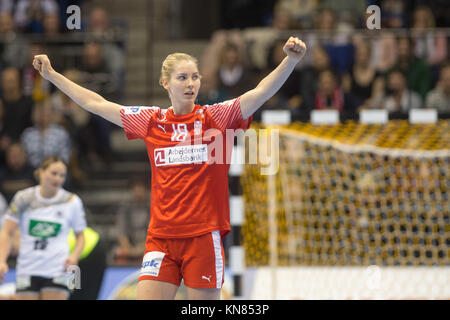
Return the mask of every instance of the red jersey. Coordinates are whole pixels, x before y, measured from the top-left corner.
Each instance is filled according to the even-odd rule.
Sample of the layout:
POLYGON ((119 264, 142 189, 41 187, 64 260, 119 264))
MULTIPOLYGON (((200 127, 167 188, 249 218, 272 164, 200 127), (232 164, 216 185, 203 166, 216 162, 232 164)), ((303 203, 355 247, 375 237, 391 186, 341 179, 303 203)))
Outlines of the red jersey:
POLYGON ((201 106, 196 104, 191 114, 175 115, 172 108, 163 111, 158 107, 122 107, 121 114, 123 128, 128 139, 141 139, 145 141, 152 171, 151 180, 151 209, 148 233, 155 237, 168 238, 183 238, 196 236, 219 230, 223 237, 230 231, 229 212, 228 173, 234 139, 234 129, 248 129, 252 118, 242 119, 239 98, 218 104, 201 106))

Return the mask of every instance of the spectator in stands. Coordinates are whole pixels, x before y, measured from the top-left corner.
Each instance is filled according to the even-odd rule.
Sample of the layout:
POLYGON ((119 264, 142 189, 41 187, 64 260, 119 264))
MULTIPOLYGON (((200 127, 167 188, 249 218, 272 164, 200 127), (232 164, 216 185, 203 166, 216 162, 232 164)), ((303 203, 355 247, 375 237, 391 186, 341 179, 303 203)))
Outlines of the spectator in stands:
POLYGON ((27 62, 27 51, 28 51, 26 39, 19 33, 16 32, 14 23, 13 18, 10 12, 0 12, 0 36, 3 41, 3 46, 0 52, 0 63, 4 66, 8 67, 12 67, 20 69, 24 67, 27 62))
POLYGON ((118 209, 116 219, 116 223, 118 239, 117 240, 118 243, 115 252, 115 256, 116 262, 140 262, 140 261, 145 250, 145 242, 147 234, 147 228, 149 219, 150 205, 150 200, 148 196, 146 182, 141 178, 134 178, 131 182, 131 198, 123 202, 118 209))
POLYGON ((203 53, 201 59, 201 74, 206 76, 212 74, 216 74, 219 68, 220 64, 220 58, 224 43, 230 43, 238 48, 240 60, 245 64, 249 64, 248 63, 246 55, 246 46, 245 41, 242 34, 239 30, 219 30, 214 32, 209 43, 203 53))
MULTIPOLYGON (((55 123, 60 125, 70 132, 75 137, 75 132, 79 130, 84 130, 87 125, 89 121, 89 113, 85 111, 81 112, 78 111, 79 108, 73 108, 74 105, 72 100, 67 97, 62 91, 56 90, 51 96, 51 100, 53 108, 54 113, 54 117, 55 123)), ((68 69, 63 72, 63 75, 69 79, 78 83, 81 83, 81 75, 79 71, 74 69, 68 69)))
MULTIPOLYGON (((97 43, 93 42, 85 44, 83 52, 83 63, 81 68, 82 72, 82 80, 86 87, 93 91, 97 92, 108 99, 115 100, 119 99, 117 94, 119 82, 107 65, 102 47, 97 43)), ((93 159, 91 160, 97 160, 109 162, 111 154, 110 138, 110 134, 112 127, 110 123, 97 115, 91 115, 90 120, 95 139, 95 148, 97 152, 96 154, 90 154, 90 156, 95 156, 98 154, 102 157, 93 159)))
MULTIPOLYGON (((296 109, 300 108, 302 101, 300 93, 300 80, 301 72, 298 70, 294 70, 278 92, 264 104, 264 110, 273 109, 283 109, 290 110, 293 116, 298 113, 296 109)), ((268 73, 279 65, 284 58, 284 54, 283 50, 284 42, 277 40, 269 50, 267 65, 268 65, 267 70, 262 71, 260 78, 263 79, 268 73)), ((254 116, 255 121, 260 121, 260 115, 262 111, 257 111, 254 116)))
POLYGON ((390 113, 396 112, 405 113, 414 108, 422 108, 422 100, 420 96, 415 92, 408 89, 406 77, 404 73, 400 70, 394 70, 389 74, 388 79, 388 95, 385 100, 384 107, 390 113))
POLYGON ((362 102, 349 93, 345 93, 343 89, 339 85, 337 77, 333 71, 328 69, 320 72, 318 80, 318 87, 314 97, 314 101, 309 101, 310 107, 309 109, 314 109, 318 110, 325 109, 333 109, 338 110, 342 114, 346 116, 354 117, 357 109, 362 105, 362 102))
POLYGON ((313 20, 314 14, 317 9, 318 3, 314 0, 277 0, 276 5, 291 13, 291 19, 295 21, 295 26, 299 29, 312 29, 313 25, 313 20))
POLYGON ((0 3, 0 13, 6 12, 11 13, 13 11, 13 7, 14 3, 15 0, 1 0, 0 3))
POLYGON ((35 102, 44 100, 48 98, 54 88, 51 83, 46 80, 39 77, 35 69, 31 67, 29 62, 33 60, 34 56, 40 52, 46 52, 50 56, 54 57, 56 61, 55 62, 60 68, 62 64, 61 56, 59 54, 59 50, 50 51, 48 47, 45 46, 41 43, 36 42, 29 45, 27 55, 28 53, 27 61, 28 63, 22 69, 22 86, 23 94, 28 97, 31 97, 35 102))
POLYGON ((425 106, 428 108, 434 108, 439 112, 446 113, 450 113, 450 64, 446 64, 441 68, 439 81, 434 89, 428 93, 425 106))
POLYGON ((368 5, 366 0, 356 0, 352 1, 340 0, 322 0, 320 6, 334 11, 338 20, 343 24, 345 24, 352 28, 360 23, 364 16, 366 9, 368 5))
POLYGON ((345 74, 343 77, 343 88, 345 92, 349 92, 361 101, 366 105, 370 105, 369 99, 374 97, 383 90, 383 79, 371 63, 371 46, 366 42, 359 42, 356 46, 355 50, 354 63, 349 73, 345 74))
POLYGON ((112 37, 113 29, 111 28, 108 14, 104 8, 100 7, 96 7, 91 10, 89 17, 89 20, 87 28, 87 31, 95 37, 101 38, 105 38, 112 37))
POLYGON ((419 6, 414 9, 412 20, 411 33, 414 40, 414 52, 416 56, 424 60, 431 69, 432 85, 436 83, 439 76, 439 68, 445 61, 447 57, 447 38, 445 32, 435 29, 436 25, 433 13, 428 6, 419 6))
POLYGON ((85 84, 90 90, 94 90, 111 99, 117 99, 117 91, 119 88, 119 80, 114 76, 112 71, 109 67, 106 58, 104 54, 104 50, 100 44, 96 42, 85 43, 83 48, 82 65, 83 76, 85 84))
MULTIPOLYGON (((72 142, 74 142, 75 148, 80 155, 85 155, 91 152, 95 152, 95 150, 90 133, 89 122, 90 124, 90 114, 84 110, 74 106, 76 106, 72 100, 60 90, 56 90, 51 96, 51 101, 54 113, 54 117, 55 123, 62 126, 70 133, 72 142)), ((81 75, 79 71, 74 69, 70 69, 63 72, 63 75, 69 79, 77 83, 82 83, 81 79, 81 75)))
POLYGON ((354 48, 351 42, 351 37, 354 27, 339 20, 334 11, 329 9, 323 9, 317 13, 316 22, 316 28, 318 32, 312 37, 313 43, 312 47, 319 45, 323 47, 327 52, 329 56, 331 66, 341 74, 347 72, 351 66, 354 48))
POLYGON ((447 57, 447 41, 445 33, 433 29, 436 28, 435 18, 432 11, 426 6, 417 6, 413 13, 411 31, 415 41, 414 51, 416 56, 425 60, 428 65, 435 65, 443 63, 447 57))
POLYGON ((92 37, 92 42, 98 41, 101 43, 101 49, 105 64, 107 68, 112 75, 112 77, 117 84, 115 90, 118 93, 117 98, 122 94, 121 88, 123 87, 125 74, 124 75, 125 61, 125 56, 122 48, 118 44, 114 42, 115 38, 114 38, 118 30, 112 26, 107 12, 102 7, 95 7, 91 11, 87 28, 88 35, 92 37))
POLYGON ((406 26, 407 18, 407 3, 403 0, 382 0, 380 6, 381 10, 381 18, 382 28, 402 28, 406 26))
MULTIPOLYGON (((70 135, 72 143, 72 148, 71 157, 68 164, 73 182, 81 183, 85 180, 85 175, 82 168, 89 164, 87 159, 98 158, 97 154, 92 157, 91 153, 96 153, 95 146, 93 139, 94 134, 90 122, 91 117, 89 113, 82 109, 76 107, 73 101, 60 90, 56 90, 51 96, 51 102, 53 109, 55 124, 59 125, 65 129, 70 135)), ((63 71, 64 76, 77 83, 82 83, 80 72, 74 69, 63 71)))
POLYGON ((291 11, 279 3, 276 3, 273 14, 272 22, 271 24, 274 29, 281 30, 287 30, 296 29, 297 27, 291 11))
POLYGON ((0 169, 0 192, 3 193, 8 202, 10 202, 15 193, 20 190, 36 184, 33 174, 34 170, 29 163, 23 146, 20 143, 17 142, 10 144, 6 151, 6 165, 0 169))
POLYGON ((217 77, 218 77, 218 90, 224 93, 226 100, 239 96, 254 87, 254 76, 244 63, 240 55, 238 47, 232 43, 225 43, 221 49, 220 60, 217 77))
POLYGON ((46 37, 50 37, 59 35, 61 32, 61 25, 58 13, 50 13, 46 15, 45 16, 43 22, 43 32, 46 37))
POLYGON ((24 147, 30 163, 33 168, 38 168, 44 159, 50 156, 59 156, 67 163, 69 162, 71 147, 71 143, 70 136, 64 128, 58 125, 54 124, 52 116, 53 116, 52 107, 49 99, 39 102, 37 102, 33 109, 33 117, 34 125, 26 129, 23 133, 21 139, 22 144, 24 147))
POLYGON ((325 31, 335 31, 337 26, 337 18, 335 12, 333 11, 335 10, 322 8, 319 12, 318 10, 315 17, 315 28, 316 30, 325 31))
POLYGON ((349 35, 354 28, 354 26, 340 20, 337 15, 335 10, 328 8, 323 8, 317 11, 314 19, 315 21, 315 28, 320 34, 320 45, 333 44, 347 44, 349 40, 349 35))
POLYGON ((312 65, 304 68, 301 73, 300 86, 301 86, 300 93, 303 101, 312 105, 314 100, 314 95, 317 90, 317 86, 318 82, 319 74, 323 71, 331 68, 329 57, 327 53, 323 47, 318 46, 313 49, 311 53, 312 59, 312 65))
MULTIPOLYGON (((394 33, 384 30, 383 29, 379 36, 372 39, 373 60, 375 65, 376 70, 381 74, 385 74, 394 67, 397 60, 398 55, 397 44, 394 33)), ((367 39, 362 40, 367 42, 367 39)))
POLYGON ((25 32, 38 33, 43 33, 44 29, 44 19, 46 15, 51 14, 58 14, 59 10, 58 3, 53 0, 19 0, 16 7, 15 14, 15 22, 18 27, 25 32))
POLYGON ((219 89, 217 84, 218 82, 218 78, 217 73, 207 68, 205 68, 202 74, 202 84, 199 91, 198 98, 198 103, 202 105, 208 105, 216 103, 218 101, 226 101, 226 94, 219 89))
POLYGON ((416 92, 420 95, 421 99, 425 99, 426 95, 431 88, 431 73, 430 69, 424 60, 415 56, 410 37, 400 37, 398 40, 398 59, 393 68, 401 70, 406 76, 408 88, 416 92))
POLYGON ((19 70, 12 68, 7 68, 2 71, 2 77, 1 81, 2 89, 2 96, 4 111, 4 122, 3 137, 8 137, 2 139, 16 140, 20 139, 22 132, 28 127, 32 125, 31 114, 33 102, 30 98, 23 95, 22 93, 20 81, 20 75, 19 70))

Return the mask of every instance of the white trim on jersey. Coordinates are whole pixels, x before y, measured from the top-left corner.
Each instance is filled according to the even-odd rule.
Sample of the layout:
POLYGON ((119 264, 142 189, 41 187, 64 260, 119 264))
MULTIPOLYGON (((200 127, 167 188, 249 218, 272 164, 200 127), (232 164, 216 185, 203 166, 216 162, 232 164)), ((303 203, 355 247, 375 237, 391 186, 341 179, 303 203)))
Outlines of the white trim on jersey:
POLYGON ((64 192, 63 189, 59 189, 56 194, 52 197, 50 198, 46 198, 41 195, 41 186, 39 185, 37 185, 35 189, 35 195, 38 200, 43 203, 47 204, 51 204, 61 197, 62 193, 64 192))
POLYGON ((216 283, 216 288, 220 289, 222 287, 222 283, 224 271, 224 266, 222 254, 221 238, 220 233, 219 231, 214 231, 210 234, 212 234, 213 245, 214 249, 215 259, 216 283))

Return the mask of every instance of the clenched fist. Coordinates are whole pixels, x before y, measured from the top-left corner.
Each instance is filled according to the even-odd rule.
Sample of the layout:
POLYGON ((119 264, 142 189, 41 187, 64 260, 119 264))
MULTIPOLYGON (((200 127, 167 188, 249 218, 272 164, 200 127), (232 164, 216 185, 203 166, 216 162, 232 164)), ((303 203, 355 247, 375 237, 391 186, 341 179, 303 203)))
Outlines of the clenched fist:
POLYGON ((283 48, 283 50, 286 54, 289 57, 294 59, 298 61, 303 57, 306 52, 306 44, 301 40, 296 37, 290 37, 285 44, 283 48))
POLYGON ((48 80, 49 80, 50 74, 54 71, 51 65, 49 58, 45 55, 36 55, 33 60, 33 67, 39 72, 42 77, 48 80))

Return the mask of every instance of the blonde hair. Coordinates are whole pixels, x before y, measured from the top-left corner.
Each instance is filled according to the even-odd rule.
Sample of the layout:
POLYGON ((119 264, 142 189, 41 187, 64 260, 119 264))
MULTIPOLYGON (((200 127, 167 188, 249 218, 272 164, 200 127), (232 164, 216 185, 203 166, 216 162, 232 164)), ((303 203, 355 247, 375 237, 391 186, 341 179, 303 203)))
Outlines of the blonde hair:
POLYGON ((194 57, 188 54, 184 53, 174 53, 169 55, 168 55, 164 61, 163 61, 161 69, 161 73, 159 81, 159 83, 162 87, 164 80, 168 81, 169 80, 171 75, 174 71, 177 64, 182 61, 189 61, 194 62, 198 69, 198 60, 194 57))

